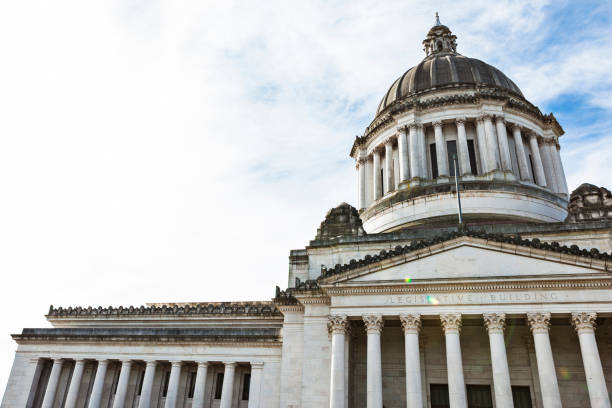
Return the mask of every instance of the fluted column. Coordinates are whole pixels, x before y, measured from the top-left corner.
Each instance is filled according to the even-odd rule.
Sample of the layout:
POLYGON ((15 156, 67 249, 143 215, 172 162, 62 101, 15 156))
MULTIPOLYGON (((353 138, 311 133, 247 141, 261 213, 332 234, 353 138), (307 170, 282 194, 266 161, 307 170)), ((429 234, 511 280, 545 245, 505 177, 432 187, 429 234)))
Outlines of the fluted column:
POLYGON ((461 329, 462 319, 460 313, 440 314, 442 326, 445 334, 449 396, 450 408, 467 408, 467 401, 462 362, 462 358, 459 334, 461 329))
POLYGON ((80 359, 75 361, 75 364, 67 395, 66 400, 64 407, 67 408, 73 408, 76 406, 80 385, 84 368, 85 360, 80 359))
POLYGON ((496 125, 497 135, 499 146, 501 165, 502 170, 512 172, 512 164, 511 160, 506 127, 504 119, 502 116, 496 116, 496 125))
POLYGON ((537 135, 535 133, 531 133, 529 137, 530 145, 531 155, 534 171, 535 172, 534 177, 536 181, 536 184, 542 187, 547 187, 546 180, 538 143, 537 135))
POLYGON ((547 186, 551 191, 556 192, 557 190, 557 186, 556 177, 552 163, 552 160, 550 156, 550 150, 548 149, 548 145, 549 141, 542 138, 539 143, 540 154, 543 165, 546 181, 547 186))
POLYGON ((496 170, 500 169, 500 159, 498 142, 492 122, 492 117, 489 115, 483 115, 483 119, 487 148, 488 166, 490 170, 496 170))
POLYGON ((385 146, 385 159, 384 182, 384 193, 386 194, 394 189, 393 178, 394 169, 393 162, 393 147, 391 139, 387 139, 384 144, 385 146))
POLYGON ((557 152, 556 141, 551 139, 547 145, 549 152, 549 154, 555 179, 556 193, 561 194, 567 194, 564 190, 564 185, 565 183, 563 179, 561 166, 557 152))
POLYGON ((328 329, 332 335, 331 354, 330 394, 330 408, 344 408, 345 396, 345 351, 345 338, 348 319, 346 315, 335 315, 329 317, 328 324, 328 329))
POLYGON ((471 164, 469 157, 469 152, 465 127, 466 118, 459 118, 456 120, 457 134, 457 145, 459 157, 459 167, 460 175, 465 175, 472 174, 471 164))
POLYGON ((406 381, 406 399, 408 408, 423 408, 423 403, 419 342, 419 333, 421 326, 421 318, 419 314, 408 314, 399 316, 405 337, 405 359, 406 381))
POLYGON ((527 157, 525 151, 522 137, 520 127, 515 124, 512 128, 516 151, 518 164, 519 168, 519 175, 521 180, 529 180, 529 172, 528 168, 527 157))
POLYGON ((367 333, 367 383, 366 387, 367 391, 367 408, 383 408, 382 378, 381 345, 380 339, 381 333, 384 325, 384 321, 382 315, 364 315, 363 317, 367 333))
POLYGON ((55 359, 52 368, 41 407, 44 408, 52 408, 55 398, 63 365, 64 361, 63 359, 55 359))
POLYGON ((476 118, 476 131, 478 147, 482 173, 488 173, 490 170, 489 165, 488 150, 484 128, 484 121, 482 117, 476 118))
POLYGON ((409 124, 409 146, 410 168, 410 173, 411 179, 417 178, 422 176, 421 174, 419 160, 418 128, 416 123, 409 124))
POLYGON ((99 360, 95 376, 95 378, 90 397, 89 402, 88 408, 99 408, 101 403, 102 393, 106 376, 108 365, 109 360, 99 360))
POLYGON ((224 376, 222 388, 222 393, 221 397, 220 408, 231 408, 232 401, 233 397, 233 390, 236 362, 224 362, 225 367, 224 376))
POLYGON ((554 154, 556 157, 556 162, 558 163, 560 182, 559 180, 559 184, 562 189, 563 193, 567 196, 569 195, 568 187, 563 165, 560 154, 560 146, 557 142, 555 145, 554 154))
POLYGON ((124 360, 122 362, 120 374, 113 404, 113 408, 123 408, 125 405, 125 401, 127 393, 128 384, 131 370, 132 362, 131 360, 124 360))
POLYGON ((442 129, 442 122, 440 121, 433 122, 436 151, 436 153, 438 172, 439 177, 449 177, 449 169, 448 156, 446 146, 442 129))
POLYGON ((379 153, 376 149, 372 152, 373 158, 373 180, 374 200, 380 199, 382 195, 381 176, 380 172, 381 168, 380 157, 379 153))
POLYGON ((405 127, 400 127, 402 128, 398 128, 398 143, 399 165, 399 171, 400 183, 409 179, 408 153, 408 138, 405 127))
POLYGON ((260 408, 260 398, 262 381, 264 362, 251 362, 251 373, 249 393, 249 397, 248 408, 260 408))
POLYGON ((582 358, 585 372, 591 407, 604 408, 610 408, 610 402, 600 358, 594 332, 595 328, 596 313, 592 312, 588 313, 583 312, 581 313, 572 313, 571 318, 572 323, 575 329, 578 334, 582 358))
POLYGON ((427 146, 425 140, 425 136, 424 127, 422 124, 418 124, 417 129, 418 140, 419 148, 419 157, 420 173, 422 178, 426 179, 428 178, 427 159, 426 161, 427 153, 427 146))
POLYGON ((168 386, 168 390, 167 395, 165 401, 165 408, 175 408, 177 403, 181 371, 182 367, 182 361, 171 361, 171 369, 169 381, 168 386))
POLYGON ((504 337, 505 321, 506 317, 505 313, 484 313, 483 316, 485 325, 489 334, 491 358, 494 386, 494 392, 496 404, 496 408, 513 408, 513 400, 507 356, 504 337))
POLYGON ((543 404, 543 408, 560 408, 562 407, 560 394, 549 336, 550 319, 551 313, 527 313, 527 318, 533 335, 538 371, 539 380, 543 404))
POLYGON ((196 377, 196 383, 194 389, 194 394, 192 402, 192 408, 204 408, 204 402, 206 382, 208 362, 198 362, 196 377))
POLYGON ((360 156, 357 161, 358 183, 358 209, 360 210, 366 208, 366 159, 360 156))
POLYGON ((150 407, 151 403, 153 384, 157 363, 157 361, 153 360, 151 361, 147 361, 142 386, 141 393, 139 401, 139 408, 146 408, 150 407))

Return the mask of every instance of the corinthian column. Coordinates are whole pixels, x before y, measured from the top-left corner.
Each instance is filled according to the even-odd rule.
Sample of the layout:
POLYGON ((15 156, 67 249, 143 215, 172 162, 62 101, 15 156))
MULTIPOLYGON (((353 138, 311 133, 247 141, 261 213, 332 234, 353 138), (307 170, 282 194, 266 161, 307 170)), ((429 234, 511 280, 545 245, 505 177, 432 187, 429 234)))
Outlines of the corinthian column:
POLYGON ((537 185, 543 187, 547 186, 541 157, 537 137, 535 133, 531 133, 529 141, 530 141, 531 156, 535 173, 534 176, 537 185))
POLYGON ((424 127, 422 124, 418 124, 417 129, 418 140, 419 148, 419 156, 420 160, 419 161, 420 167, 421 177, 426 179, 428 178, 427 161, 426 159, 427 155, 427 148, 425 140, 425 136, 424 127))
POLYGON ((165 402, 165 408, 175 408, 177 403, 179 387, 180 380, 180 376, 182 365, 182 361, 171 361, 171 369, 168 387, 168 391, 165 402))
POLYGON ((409 177, 408 156, 408 143, 406 131, 406 127, 398 128, 398 144, 399 166, 400 182, 406 181, 409 177))
POLYGON ((569 194, 566 177, 564 171, 563 165, 560 154, 560 146, 557 141, 555 145, 554 153, 556 157, 556 162, 558 163, 559 173, 559 184, 562 189, 563 192, 567 197, 569 194))
POLYGON ((479 154, 481 166, 481 171, 483 174, 487 173, 492 170, 489 167, 488 149, 486 139, 484 128, 484 121, 482 117, 476 118, 476 131, 478 147, 479 154))
POLYGON ((471 163, 470 163, 468 146, 466 133, 465 128, 465 118, 458 118, 456 121, 458 140, 457 146, 458 148, 459 159, 460 175, 465 175, 472 174, 471 163))
POLYGON ((64 407, 67 408, 74 408, 76 405, 81 381, 84 368, 85 361, 81 359, 76 360, 74 369, 68 390, 66 401, 64 407))
POLYGON ((99 360, 97 368, 89 402, 88 408, 99 408, 101 403, 102 393, 108 365, 108 360, 99 360))
POLYGON ((405 359, 406 381, 406 399, 408 408, 423 408, 423 400, 421 380, 421 371, 419 341, 419 333, 421 326, 421 319, 419 314, 408 314, 399 316, 405 337, 405 359))
POLYGON ((153 360, 151 361, 147 361, 142 386, 141 393, 139 401, 139 408, 146 408, 150 407, 150 405, 152 394, 153 384, 157 362, 153 360))
POLYGON ((328 328, 332 336, 332 345, 330 385, 330 408, 344 408, 345 396, 345 350, 345 338, 348 320, 346 315, 335 315, 329 317, 328 328))
POLYGON ((131 360, 124 360, 122 362, 120 374, 117 387, 113 404, 113 408, 122 408, 125 406, 125 402, 132 363, 131 360))
POLYGON ((64 359, 55 359, 52 368, 41 407, 44 408, 52 408, 55 398, 63 365, 64 359))
POLYGON ((383 408, 382 380, 382 374, 381 351, 380 337, 384 324, 383 317, 379 315, 364 315, 363 317, 367 333, 367 408, 383 408))
POLYGON ((422 176, 421 174, 419 160, 419 148, 418 131, 418 127, 416 123, 409 124, 409 141, 410 171, 411 179, 417 178, 422 176))
POLYGON ((484 126, 485 136, 487 147, 488 166, 490 171, 493 170, 498 170, 500 167, 500 161, 498 141, 495 134, 495 130, 492 123, 492 117, 489 115, 483 115, 483 120, 484 126))
POLYGON ((450 408, 467 408, 467 404, 466 391, 462 363, 462 356, 459 335, 461 327, 461 313, 440 314, 442 326, 445 333, 447 362, 448 383, 450 408))
POLYGON ((499 146, 501 163, 502 169, 505 171, 512 171, 512 166, 509 147, 508 144, 507 134, 505 122, 503 116, 496 116, 496 127, 499 146))
POLYGON ((520 128, 518 125, 514 125, 512 128, 516 151, 519 168, 520 178, 522 180, 529 180, 529 173, 527 159, 525 152, 523 141, 520 128))
POLYGON ((236 366, 236 362, 225 362, 225 367, 223 383, 222 388, 221 401, 219 407, 222 408, 231 408, 232 402, 235 371, 236 366))
POLYGON ((556 175, 555 175, 551 157, 550 156, 550 151, 548 147, 549 141, 542 138, 539 145, 540 149, 540 155, 542 160, 546 181, 547 187, 553 192, 557 192, 557 186, 556 175))
POLYGON ((572 313, 571 317, 571 321, 575 329, 578 334, 582 358, 585 372, 591 407, 608 408, 611 406, 597 345, 594 332, 595 328, 596 313, 593 312, 589 313, 581 312, 583 313, 572 313))
POLYGON ((440 177, 449 177, 449 172, 448 168, 449 166, 448 159, 448 155, 442 129, 442 121, 437 121, 433 123, 435 140, 438 175, 440 177))
POLYGON ((391 139, 387 139, 384 144, 385 144, 385 160, 384 181, 385 195, 394 189, 393 180, 393 174, 394 170, 393 161, 393 147, 391 139))
POLYGON ((366 208, 366 159, 360 156, 357 161, 358 183, 358 209, 360 210, 366 208))
POLYGON ((543 404, 543 408, 562 408, 561 400, 554 363, 549 334, 550 321, 551 313, 528 313, 527 318, 533 335, 537 362, 538 372, 543 404))
POLYGON ((379 153, 376 149, 372 152, 373 158, 373 180, 374 200, 380 199, 382 195, 381 176, 380 172, 381 168, 380 157, 379 153))
POLYGON ((489 334, 490 346, 496 408, 513 408, 513 401, 507 357, 504 338, 505 321, 506 315, 503 313, 483 313, 485 325, 489 334))

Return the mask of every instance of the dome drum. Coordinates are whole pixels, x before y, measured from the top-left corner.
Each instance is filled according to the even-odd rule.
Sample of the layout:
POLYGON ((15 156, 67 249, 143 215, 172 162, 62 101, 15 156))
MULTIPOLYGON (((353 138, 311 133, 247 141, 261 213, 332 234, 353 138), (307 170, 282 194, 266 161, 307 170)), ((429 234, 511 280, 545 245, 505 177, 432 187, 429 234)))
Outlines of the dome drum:
POLYGON ((497 69, 479 60, 465 57, 456 52, 456 38, 446 26, 435 25, 424 42, 427 57, 394 82, 379 104, 376 116, 364 135, 356 139, 350 154, 357 161, 358 177, 358 206, 365 230, 369 233, 386 231, 429 222, 447 222, 448 217, 457 217, 456 182, 463 191, 462 198, 466 222, 475 222, 492 218, 509 221, 562 222, 567 215, 568 191, 560 155, 559 137, 564 133, 552 114, 543 115, 539 109, 527 101, 515 83, 497 69))

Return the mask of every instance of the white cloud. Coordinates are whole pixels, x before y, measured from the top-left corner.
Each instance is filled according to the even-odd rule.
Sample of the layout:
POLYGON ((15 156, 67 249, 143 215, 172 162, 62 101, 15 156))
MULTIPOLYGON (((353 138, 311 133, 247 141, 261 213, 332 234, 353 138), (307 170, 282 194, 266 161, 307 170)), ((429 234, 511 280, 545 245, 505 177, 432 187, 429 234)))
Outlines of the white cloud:
MULTIPOLYGON (((389 1, 332 2, 68 1, 57 2, 27 1, 0 3, 0 111, 4 114, 0 124, 0 266, 4 279, 0 296, 0 389, 6 383, 14 344, 5 334, 46 324, 42 315, 50 305, 125 305, 156 301, 266 299, 273 295, 274 285, 285 285, 288 250, 308 244, 328 208, 342 201, 355 201, 355 171, 348 154, 354 135, 362 132, 390 83, 422 58, 421 41, 433 22, 434 8, 421 2, 389 1)), ((528 35, 539 53, 545 39, 549 2, 465 2, 460 5, 450 1, 436 4, 443 20, 459 37, 460 52, 497 64, 517 82, 528 97, 544 104, 562 93, 588 89, 610 111, 609 95, 595 84, 605 79, 606 66, 592 66, 586 75, 576 74, 580 61, 594 57, 608 37, 605 32, 588 44, 572 44, 572 52, 555 54, 539 65, 523 57, 524 37, 528 35)), ((602 167, 580 165, 581 156, 601 164, 609 147, 598 138, 583 147, 584 156, 564 152, 569 179, 604 180, 595 176, 602 167)), ((552 45, 562 51, 564 43, 552 45)))

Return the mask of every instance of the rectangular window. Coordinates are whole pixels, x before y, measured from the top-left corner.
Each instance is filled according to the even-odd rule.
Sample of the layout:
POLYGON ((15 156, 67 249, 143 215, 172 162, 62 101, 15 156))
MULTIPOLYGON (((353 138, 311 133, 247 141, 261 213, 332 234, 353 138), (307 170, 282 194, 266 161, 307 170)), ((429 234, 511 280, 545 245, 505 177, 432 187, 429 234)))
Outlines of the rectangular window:
POLYGON ((249 399, 249 395, 250 385, 251 374, 250 373, 244 375, 243 387, 242 392, 242 400, 247 400, 249 399))
POLYGON ((515 408, 532 408, 532 404, 530 390, 529 386, 512 386, 512 394, 515 408))
POLYGON ((187 387, 188 393, 187 397, 189 398, 193 398, 195 389, 195 387, 197 372, 190 372, 188 378, 187 387))
POLYGON ((144 376, 145 372, 144 370, 139 372, 137 382, 137 396, 140 396, 142 391, 144 376))
POLYGON ((430 384, 431 408, 450 408, 448 385, 446 384, 430 384))
POLYGON ((430 144, 430 153, 432 172, 432 178, 435 179, 437 178, 439 173, 438 172, 437 160, 436 145, 434 144, 430 144))
POLYGON ((457 146, 456 141, 447 141, 447 153, 448 157, 449 175, 452 177, 456 176, 455 175, 454 162, 455 158, 457 161, 457 168, 459 172, 459 164, 457 156, 457 146))
POLYGON ((224 376, 224 373, 218 373, 217 376, 215 387, 214 399, 221 399, 224 376))
POLYGON ((493 408, 493 405, 491 391, 491 387, 488 385, 466 385, 468 405, 469 408, 493 408))
POLYGON ((162 385, 163 383, 162 392, 162 397, 166 397, 167 395, 169 383, 170 376, 170 372, 168 371, 167 370, 164 374, 163 380, 162 385))
POLYGON ((469 140, 467 141, 468 145, 468 151, 471 170, 471 171, 473 175, 477 175, 477 166, 475 148, 474 142, 473 140, 469 140))

